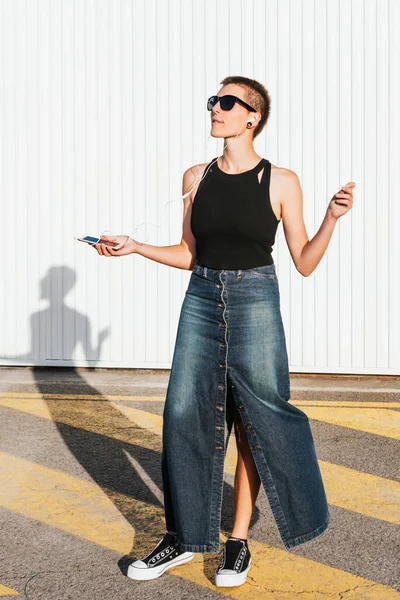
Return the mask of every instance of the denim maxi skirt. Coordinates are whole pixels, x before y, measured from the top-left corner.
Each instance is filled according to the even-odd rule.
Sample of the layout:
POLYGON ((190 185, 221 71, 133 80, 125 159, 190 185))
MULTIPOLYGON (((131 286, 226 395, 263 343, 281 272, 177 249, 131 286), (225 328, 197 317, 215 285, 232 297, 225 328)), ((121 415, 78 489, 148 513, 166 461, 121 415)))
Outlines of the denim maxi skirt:
POLYGON ((162 452, 161 465, 166 529, 177 532, 178 542, 183 550, 195 552, 218 552, 220 548, 220 529, 225 455, 233 422, 233 408, 235 404, 243 423, 251 451, 281 539, 286 549, 302 544, 322 534, 328 527, 330 515, 309 421, 305 413, 290 403, 290 382, 286 342, 280 307, 280 294, 275 264, 240 270, 217 270, 195 263, 182 305, 163 415, 162 452))

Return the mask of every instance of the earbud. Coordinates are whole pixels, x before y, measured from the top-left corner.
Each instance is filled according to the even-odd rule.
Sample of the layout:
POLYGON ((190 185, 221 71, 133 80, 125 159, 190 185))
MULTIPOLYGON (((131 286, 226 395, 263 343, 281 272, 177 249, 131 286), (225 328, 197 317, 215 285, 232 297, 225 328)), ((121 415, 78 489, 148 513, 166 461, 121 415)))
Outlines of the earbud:
POLYGON ((256 117, 251 117, 247 122, 247 127, 251 127, 253 122, 254 124, 256 121, 256 117))

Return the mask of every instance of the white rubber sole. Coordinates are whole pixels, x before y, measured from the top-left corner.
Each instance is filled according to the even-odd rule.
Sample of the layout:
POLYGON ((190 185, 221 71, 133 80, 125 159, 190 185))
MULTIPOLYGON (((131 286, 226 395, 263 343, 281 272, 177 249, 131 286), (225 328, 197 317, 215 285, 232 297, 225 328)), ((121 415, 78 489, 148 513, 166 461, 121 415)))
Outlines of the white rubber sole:
POLYGON ((222 574, 216 573, 215 578, 215 585, 219 587, 230 587, 239 586, 245 583, 247 578, 247 575, 250 569, 251 565, 251 557, 249 563, 245 571, 239 574, 235 574, 232 570, 232 574, 222 574))
POLYGON ((185 552, 175 559, 168 563, 166 563, 157 567, 146 568, 136 567, 132 564, 128 567, 127 576, 132 579, 137 580, 151 580, 161 576, 165 571, 169 569, 187 562, 194 558, 194 552, 185 552))

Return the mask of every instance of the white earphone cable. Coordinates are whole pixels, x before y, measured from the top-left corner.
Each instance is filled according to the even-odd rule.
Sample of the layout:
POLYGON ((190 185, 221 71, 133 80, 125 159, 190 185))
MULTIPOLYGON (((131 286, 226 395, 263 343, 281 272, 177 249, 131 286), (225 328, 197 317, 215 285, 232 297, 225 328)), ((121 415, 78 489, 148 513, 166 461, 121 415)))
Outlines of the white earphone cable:
MULTIPOLYGON (((209 164, 200 180, 196 180, 190 190, 180 198, 183 199, 187 197, 192 191, 196 187, 197 183, 201 184, 201 182, 206 176, 209 170, 213 164, 217 161, 219 157, 218 157, 209 164)), ((238 132, 233 140, 231 140, 224 146, 222 151, 234 140, 237 138, 241 131, 244 124, 247 123, 252 123, 256 122, 256 117, 251 117, 250 119, 246 119, 240 128, 238 132)), ((114 248, 116 250, 121 248, 131 239, 137 243, 140 244, 146 243, 148 238, 144 242, 140 242, 135 239, 130 233, 129 235, 123 234, 127 237, 125 241, 114 248)), ((136 232, 141 226, 146 224, 148 222, 144 222, 137 226, 132 232, 134 236, 136 236, 136 232)), ((109 232, 110 237, 115 235, 109 230, 104 230, 101 235, 102 236, 109 232)), ((164 207, 164 213, 167 205, 178 200, 171 200, 166 203, 164 207)), ((162 227, 162 225, 156 225, 149 223, 151 225, 156 228, 162 227)), ((211 132, 208 137, 207 142, 210 140, 211 132)))

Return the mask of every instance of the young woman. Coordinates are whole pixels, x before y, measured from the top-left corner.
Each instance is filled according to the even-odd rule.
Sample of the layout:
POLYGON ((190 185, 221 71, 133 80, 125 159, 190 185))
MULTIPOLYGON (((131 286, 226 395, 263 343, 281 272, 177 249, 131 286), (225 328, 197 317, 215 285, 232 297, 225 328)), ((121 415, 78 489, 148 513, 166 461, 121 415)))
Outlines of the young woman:
MULTIPOLYGON (((245 583, 251 564, 251 555, 247 542, 248 528, 261 483, 266 493, 282 542, 287 549, 314 539, 327 529, 330 516, 308 417, 290 402, 290 383, 286 343, 280 308, 280 291, 272 251, 278 224, 283 221, 285 237, 296 269, 304 276, 309 276, 319 263, 328 245, 337 220, 352 208, 354 182, 347 184, 331 200, 320 228, 312 240, 308 239, 302 212, 302 193, 298 177, 293 171, 275 166, 255 152, 253 142, 267 122, 270 111, 270 98, 267 90, 257 81, 240 76, 225 78, 217 95, 210 98, 207 105, 212 121, 212 136, 228 141, 222 156, 185 171, 183 178, 184 203, 182 240, 180 244, 164 247, 152 246, 130 239, 121 250, 113 250, 102 242, 95 247, 103 256, 117 256, 135 252, 161 263, 193 271, 181 310, 163 417, 162 468, 166 530, 165 535, 148 555, 130 565, 127 576, 140 580, 157 578, 168 569, 191 560, 196 552, 219 552, 224 459, 230 432, 234 424, 238 454, 234 490, 235 515, 232 533, 224 545, 221 561, 215 576, 216 586, 235 586, 245 583)), ((103 236, 106 243, 119 243, 120 236, 103 236)))

